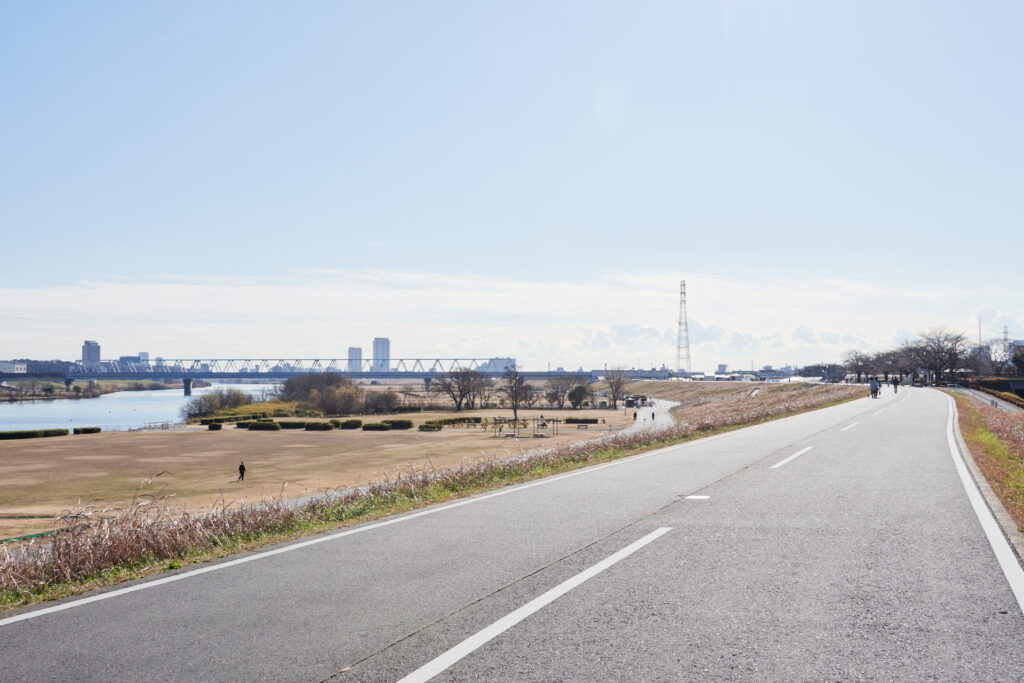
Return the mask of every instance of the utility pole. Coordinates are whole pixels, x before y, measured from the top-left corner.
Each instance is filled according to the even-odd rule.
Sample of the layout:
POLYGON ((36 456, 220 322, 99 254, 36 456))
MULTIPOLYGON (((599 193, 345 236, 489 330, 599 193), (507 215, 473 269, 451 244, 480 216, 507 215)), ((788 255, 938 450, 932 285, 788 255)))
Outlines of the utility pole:
POLYGON ((678 372, 687 371, 692 371, 686 307, 686 289, 685 280, 680 281, 680 302, 677 339, 676 368, 678 372), (685 365, 682 363, 685 355, 685 365))

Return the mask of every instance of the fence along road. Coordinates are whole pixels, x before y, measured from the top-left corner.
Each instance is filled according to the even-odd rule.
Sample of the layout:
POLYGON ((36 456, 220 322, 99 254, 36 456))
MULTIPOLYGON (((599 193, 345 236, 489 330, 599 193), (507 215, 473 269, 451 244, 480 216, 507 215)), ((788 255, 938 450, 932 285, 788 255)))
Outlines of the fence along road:
POLYGON ((1024 671, 1024 614, 1011 582, 1020 581, 1019 564, 1000 565, 950 452, 950 399, 934 390, 914 390, 858 401, 283 546, 123 589, 19 613, 0 619, 0 653, 4 680, 406 680, 693 679, 823 679, 876 678, 1009 679, 1024 671))

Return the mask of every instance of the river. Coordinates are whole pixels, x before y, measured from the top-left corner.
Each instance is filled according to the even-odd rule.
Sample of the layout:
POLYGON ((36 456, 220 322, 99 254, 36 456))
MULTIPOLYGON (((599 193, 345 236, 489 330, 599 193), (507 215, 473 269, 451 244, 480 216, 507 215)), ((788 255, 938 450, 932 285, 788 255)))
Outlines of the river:
MULTIPOLYGON (((166 390, 122 391, 102 395, 96 398, 40 400, 0 404, 0 431, 59 428, 99 426, 105 431, 120 431, 182 422, 181 408, 190 400, 179 388, 166 390)), ((221 389, 235 389, 254 395, 280 385, 273 384, 215 384, 193 390, 193 396, 221 389)))

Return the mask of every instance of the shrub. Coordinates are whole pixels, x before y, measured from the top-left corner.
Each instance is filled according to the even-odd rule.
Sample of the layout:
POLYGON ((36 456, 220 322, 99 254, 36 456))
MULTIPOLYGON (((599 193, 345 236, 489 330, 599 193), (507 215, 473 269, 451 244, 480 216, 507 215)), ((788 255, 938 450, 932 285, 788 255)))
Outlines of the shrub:
POLYGON ((249 425, 248 429, 256 431, 273 431, 281 429, 281 425, 276 422, 254 422, 249 425))
POLYGON ((0 440, 35 438, 58 436, 63 436, 69 433, 67 429, 43 429, 41 430, 24 430, 0 432, 0 440))
POLYGON ((419 425, 418 430, 424 432, 428 432, 441 431, 442 427, 440 424, 430 424, 428 423, 419 425))
POLYGON ((77 427, 73 429, 73 434, 87 434, 98 433, 102 431, 100 427, 77 427))
POLYGON ((248 420, 242 420, 244 421, 239 421, 234 424, 236 424, 236 428, 241 429, 246 429, 256 421, 248 420))
POLYGON ((329 431, 334 429, 334 425, 329 422, 308 422, 305 426, 305 431, 329 431))
POLYGON ((331 419, 327 421, 336 428, 340 428, 342 424, 342 420, 335 418, 331 419))
POLYGON ((423 409, 422 406, 414 405, 405 405, 403 406, 396 406, 393 410, 394 413, 417 413, 422 412, 423 409))
POLYGON ((565 424, 597 424, 599 419, 595 418, 573 418, 571 417, 564 420, 565 424))
POLYGON ((379 423, 369 423, 362 425, 362 431, 391 431, 391 426, 387 424, 379 423))
POLYGON ((304 421, 281 421, 277 423, 283 429, 304 429, 308 423, 304 421))
POLYGON ((395 430, 401 430, 410 429, 414 426, 412 420, 406 419, 386 419, 381 422, 388 425, 395 430))
POLYGON ((211 431, 218 431, 222 429, 223 425, 224 424, 217 422, 213 422, 215 423, 210 423, 208 426, 208 430, 211 431))
POLYGON ((481 424, 483 418, 478 416, 474 417, 462 417, 440 418, 427 421, 426 424, 434 424, 442 426, 460 424, 481 424))
POLYGON ((346 420, 343 420, 339 426, 339 428, 344 429, 359 429, 363 424, 360 419, 350 419, 346 420))

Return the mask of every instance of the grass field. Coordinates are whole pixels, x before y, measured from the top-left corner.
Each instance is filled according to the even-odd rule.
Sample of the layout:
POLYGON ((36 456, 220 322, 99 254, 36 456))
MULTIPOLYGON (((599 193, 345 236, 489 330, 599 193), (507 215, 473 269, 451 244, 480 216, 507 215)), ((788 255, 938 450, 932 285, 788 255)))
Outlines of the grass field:
MULTIPOLYGON (((439 432, 399 431, 366 433, 360 430, 252 432, 226 424, 223 430, 212 432, 201 426, 173 432, 108 432, 97 434, 0 442, 0 539, 51 530, 54 516, 90 503, 100 508, 126 504, 135 496, 172 496, 177 504, 196 511, 223 499, 227 502, 256 501, 269 496, 299 497, 323 490, 363 485, 400 467, 451 466, 468 459, 508 456, 539 447, 594 437, 610 426, 616 428, 632 422, 632 411, 614 410, 555 411, 542 409, 520 411, 520 417, 597 417, 606 421, 585 431, 561 424, 557 437, 532 439, 530 429, 523 430, 521 438, 498 437, 478 427, 446 428, 439 432), (246 481, 236 482, 239 460, 247 463, 246 481)), ((430 419, 453 416, 453 412, 404 415, 418 425, 430 419)), ((459 415, 511 417, 511 410, 467 411, 459 415)), ((388 416, 363 416, 363 422, 377 421, 388 416)))

